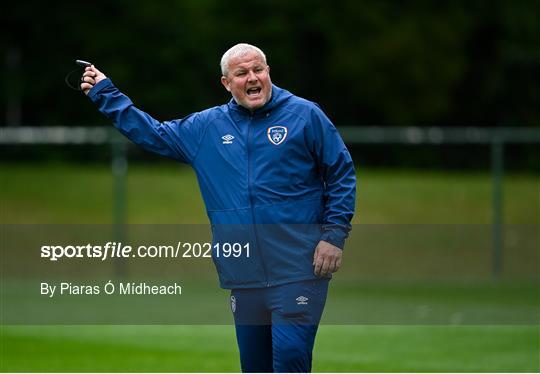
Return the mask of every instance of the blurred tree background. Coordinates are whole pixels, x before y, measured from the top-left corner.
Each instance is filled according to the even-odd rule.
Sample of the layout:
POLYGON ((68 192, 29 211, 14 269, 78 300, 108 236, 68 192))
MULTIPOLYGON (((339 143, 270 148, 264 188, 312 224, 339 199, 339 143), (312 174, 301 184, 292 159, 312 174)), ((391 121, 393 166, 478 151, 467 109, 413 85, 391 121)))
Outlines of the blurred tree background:
POLYGON ((266 52, 275 84, 320 104, 337 125, 428 126, 540 126, 540 1, 486 1, 462 0, 443 2, 416 0, 406 2, 342 0, 332 1, 285 0, 238 3, 219 0, 193 0, 78 2, 62 0, 51 2, 28 0, 4 4, 2 41, 4 54, 2 102, 3 126, 88 125, 109 125, 108 121, 96 112, 94 106, 64 85, 64 76, 75 67, 75 58, 90 60, 141 108, 161 120, 176 118, 229 100, 229 95, 220 85, 219 61, 223 52, 238 42, 248 42, 259 46, 266 52))

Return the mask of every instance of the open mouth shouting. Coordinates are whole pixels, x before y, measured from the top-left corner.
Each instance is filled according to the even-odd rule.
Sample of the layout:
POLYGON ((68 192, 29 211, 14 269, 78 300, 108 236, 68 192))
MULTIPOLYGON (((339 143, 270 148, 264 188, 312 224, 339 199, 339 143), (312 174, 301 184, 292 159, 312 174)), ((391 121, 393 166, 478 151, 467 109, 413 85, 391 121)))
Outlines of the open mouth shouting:
POLYGON ((262 87, 258 86, 254 87, 251 87, 246 90, 246 95, 251 98, 257 98, 261 92, 262 91, 262 87))

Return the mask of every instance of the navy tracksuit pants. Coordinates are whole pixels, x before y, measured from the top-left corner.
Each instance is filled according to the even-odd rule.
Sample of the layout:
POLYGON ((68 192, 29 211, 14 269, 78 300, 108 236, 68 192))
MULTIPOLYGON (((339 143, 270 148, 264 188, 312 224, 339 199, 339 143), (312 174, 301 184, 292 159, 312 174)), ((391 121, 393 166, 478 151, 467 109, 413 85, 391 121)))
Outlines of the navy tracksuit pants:
POLYGON ((326 300, 329 278, 315 280, 296 282, 267 288, 247 289, 236 289, 231 291, 231 308, 233 312, 236 328, 236 333, 240 354, 242 372, 311 372, 312 352, 316 333, 326 300))

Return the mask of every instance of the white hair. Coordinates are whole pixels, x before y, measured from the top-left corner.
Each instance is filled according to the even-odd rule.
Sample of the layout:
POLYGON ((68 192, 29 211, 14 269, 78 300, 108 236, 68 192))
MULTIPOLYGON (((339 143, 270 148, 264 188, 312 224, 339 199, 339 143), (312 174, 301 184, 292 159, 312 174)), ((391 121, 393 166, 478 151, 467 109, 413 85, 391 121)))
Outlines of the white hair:
POLYGON ((231 59, 236 58, 242 57, 250 52, 256 52, 262 57, 264 64, 267 64, 266 57, 263 51, 257 47, 246 43, 240 43, 235 45, 226 51, 223 55, 220 63, 222 75, 225 76, 228 74, 229 63, 231 59))

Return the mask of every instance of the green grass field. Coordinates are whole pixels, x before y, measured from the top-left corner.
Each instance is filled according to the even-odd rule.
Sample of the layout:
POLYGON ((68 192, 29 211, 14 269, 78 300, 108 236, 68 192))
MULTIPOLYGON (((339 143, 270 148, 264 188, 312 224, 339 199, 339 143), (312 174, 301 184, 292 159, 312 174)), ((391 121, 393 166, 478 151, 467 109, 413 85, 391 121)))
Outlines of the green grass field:
MULTIPOLYGON (((2 371, 103 372, 213 372, 240 371, 233 326, 9 326, 2 328, 2 371)), ((320 372, 404 372, 535 372, 539 370, 538 327, 516 326, 334 326, 322 325, 318 334, 314 354, 313 370, 320 372)))
MULTIPOLYGON (((185 372, 240 371, 233 326, 211 325, 132 326, 100 325, 38 326, 4 325, 0 329, 0 370, 6 372, 185 372)), ((415 324, 410 320, 402 324, 350 325, 322 324, 317 338, 314 355, 314 372, 351 372, 535 372, 540 371, 540 332, 538 324, 507 325, 485 323, 481 325, 415 324)), ((365 170, 358 172, 358 203, 355 224, 489 224, 491 219, 490 174, 478 173, 365 170)), ((113 181, 107 166, 61 165, 25 165, 1 164, 0 169, 1 223, 27 224, 32 223, 109 223, 113 221, 113 181)), ((517 260, 509 255, 504 261, 513 261, 510 281, 522 279, 531 291, 514 292, 508 287, 508 294, 460 294, 461 284, 445 283, 445 294, 430 286, 429 278, 435 279, 442 269, 429 269, 433 263, 426 263, 423 287, 414 290, 380 285, 386 274, 373 272, 374 279, 359 284, 349 295, 359 297, 358 305, 379 305, 390 310, 412 303, 439 305, 447 309, 455 307, 454 300, 465 300, 474 312, 483 313, 488 310, 503 311, 516 305, 539 314, 537 250, 528 260, 517 260)), ((157 165, 130 166, 127 184, 127 219, 129 223, 203 223, 207 221, 194 174, 187 169, 166 163, 157 165)), ((517 225, 540 225, 540 177, 531 175, 507 175, 504 186, 504 222, 517 225)), ((379 259, 360 252, 348 258, 355 261, 371 261, 357 269, 367 271, 381 263, 379 259)), ((355 266, 344 264, 342 280, 355 283, 355 266)), ((384 265, 392 272, 407 263, 399 258, 384 265)), ((331 296, 327 310, 329 319, 341 300, 331 296)), ((467 275, 481 268, 471 257, 467 275)), ((489 265, 480 278, 489 285, 489 265)), ((441 264, 448 271, 448 258, 441 264)), ((451 266, 461 269, 461 263, 457 262, 451 266)))

